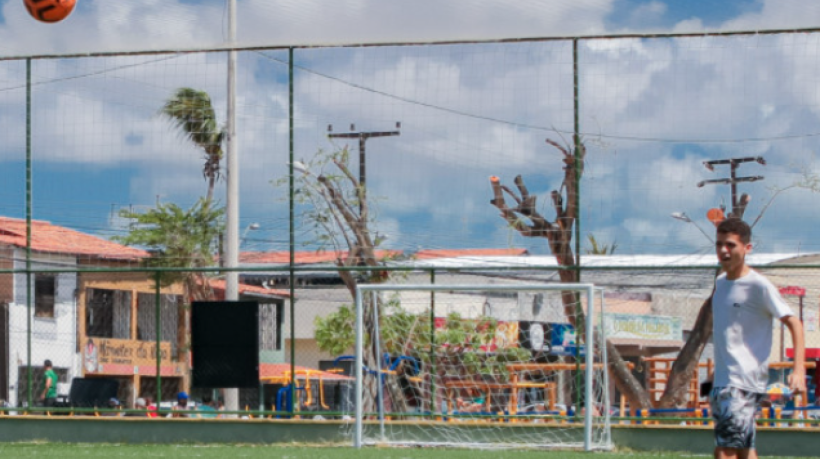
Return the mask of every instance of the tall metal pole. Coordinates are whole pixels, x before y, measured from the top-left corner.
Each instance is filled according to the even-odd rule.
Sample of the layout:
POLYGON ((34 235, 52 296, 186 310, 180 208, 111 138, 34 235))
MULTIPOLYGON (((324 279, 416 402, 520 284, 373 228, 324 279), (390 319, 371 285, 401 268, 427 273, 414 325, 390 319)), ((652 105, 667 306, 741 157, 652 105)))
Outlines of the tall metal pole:
POLYGON ((161 318, 161 274, 159 270, 154 273, 155 289, 154 295, 155 297, 155 338, 156 378, 156 401, 158 408, 162 399, 162 392, 161 387, 162 383, 161 374, 161 318))
POLYGON ((27 405, 30 409, 33 405, 32 378, 32 277, 31 267, 32 217, 32 171, 31 100, 31 61, 29 57, 26 61, 26 282, 27 288, 26 292, 27 320, 27 405))
POLYGON ((295 195, 294 170, 294 55, 294 48, 290 47, 288 56, 289 90, 289 280, 290 306, 289 310, 290 330, 290 345, 291 379, 290 384, 291 410, 295 411, 295 383, 296 379, 295 366, 295 286, 296 282, 295 275, 295 224, 294 220, 295 212, 295 204, 294 199, 295 195))
MULTIPOLYGON (((437 373, 436 364, 436 352, 435 329, 435 318, 436 300, 435 291, 430 291, 430 298, 431 305, 430 310, 430 362, 431 362, 429 371, 431 384, 431 394, 430 409, 431 419, 435 419, 434 416, 438 407, 436 401, 437 401, 436 392, 436 377, 437 373)), ((430 283, 435 285, 435 270, 430 270, 430 283)))
MULTIPOLYGON (((227 117, 226 130, 227 164, 226 231, 225 266, 229 270, 226 274, 226 280, 225 301, 238 301, 238 272, 234 270, 238 267, 239 251, 239 163, 236 133, 236 69, 237 51, 231 50, 228 55, 227 94, 227 117)), ((231 45, 235 44, 236 36, 236 0, 228 0, 228 40, 231 45)), ((238 389, 229 389, 224 391, 226 410, 235 411, 239 410, 238 389)))
MULTIPOLYGON (((610 401, 610 392, 608 364, 608 358, 606 346, 606 326, 605 319, 606 312, 605 293, 604 289, 600 289, 600 294, 601 308, 599 321, 600 325, 599 331, 600 335, 601 351, 601 361, 603 365, 603 381, 602 388, 604 401, 603 405, 604 409, 602 414, 606 418, 604 419, 606 436, 603 447, 610 450, 612 441, 611 436, 610 401)), ((590 347, 587 352, 592 352, 590 347)))
POLYGON ((366 137, 362 136, 359 139, 359 186, 361 189, 359 206, 360 214, 363 209, 366 201, 366 153, 365 147, 366 141, 366 137))
POLYGON ((362 291, 357 287, 355 299, 355 367, 354 371, 355 381, 355 392, 354 396, 355 412, 354 443, 354 447, 358 449, 362 447, 363 428, 363 391, 364 387, 363 382, 363 350, 364 342, 363 319, 362 291))
POLYGON ((385 431, 384 392, 383 383, 385 375, 382 370, 382 353, 380 339, 380 329, 379 325, 380 317, 378 311, 378 294, 375 290, 371 292, 371 300, 373 305, 374 317, 371 319, 374 320, 374 335, 373 339, 376 350, 376 372, 377 384, 378 412, 381 440, 385 441, 385 431))
MULTIPOLYGON (((573 199, 576 211, 574 232, 575 244, 576 283, 581 281, 580 218, 580 189, 581 167, 580 154, 581 150, 579 104, 579 83, 578 60, 578 39, 574 39, 572 43, 573 63, 573 86, 574 120, 574 148, 575 182, 573 199)), ((581 384, 580 361, 580 339, 582 335, 581 324, 577 319, 575 323, 576 343, 575 351, 576 377, 576 416, 580 410, 581 394, 580 390, 581 384)), ((580 292, 575 292, 576 306, 576 318, 581 316, 583 312, 580 292)))
POLYGON ((581 167, 582 167, 580 153, 581 155, 580 118, 579 70, 578 59, 578 39, 573 39, 573 86, 574 108, 574 140, 575 152, 574 156, 575 162, 575 196, 574 196, 576 212, 575 219, 575 241, 576 263, 578 267, 577 276, 577 282, 581 281, 580 259, 581 255, 580 227, 581 223, 580 191, 581 167))
MULTIPOLYGON (((595 411, 595 406, 593 398, 594 349, 593 343, 594 337, 594 287, 589 285, 586 289, 587 306, 587 311, 585 337, 585 397, 585 402, 586 412, 584 418, 584 447, 585 451, 591 451, 592 447, 592 423, 595 411)), ((576 337, 576 348, 580 347, 580 343, 578 343, 576 337)), ((610 409, 607 405, 604 409, 610 409)))

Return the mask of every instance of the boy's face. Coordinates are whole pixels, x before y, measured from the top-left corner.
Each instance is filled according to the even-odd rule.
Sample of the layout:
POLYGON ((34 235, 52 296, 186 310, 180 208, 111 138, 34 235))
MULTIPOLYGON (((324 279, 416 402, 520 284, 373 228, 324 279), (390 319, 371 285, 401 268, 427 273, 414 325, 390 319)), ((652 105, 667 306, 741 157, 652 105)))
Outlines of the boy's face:
POLYGON ((733 233, 718 233, 715 245, 717 257, 720 264, 724 271, 730 271, 742 267, 745 262, 745 257, 747 253, 751 252, 752 248, 751 244, 743 243, 738 235, 733 233))

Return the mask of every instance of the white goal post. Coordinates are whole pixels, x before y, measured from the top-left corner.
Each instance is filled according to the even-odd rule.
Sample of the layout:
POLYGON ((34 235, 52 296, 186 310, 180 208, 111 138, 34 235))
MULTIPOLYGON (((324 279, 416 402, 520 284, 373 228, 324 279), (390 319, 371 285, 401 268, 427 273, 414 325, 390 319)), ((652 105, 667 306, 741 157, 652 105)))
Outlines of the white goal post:
MULTIPOLYGON (((508 429, 529 429, 528 434, 540 446, 581 447, 586 451, 611 448, 608 384, 608 372, 606 368, 606 347, 596 344, 604 342, 603 327, 599 328, 599 340, 595 341, 596 325, 603 318, 604 300, 603 290, 591 284, 508 284, 440 285, 365 284, 357 286, 355 306, 355 412, 354 447, 359 448, 366 444, 417 443, 411 440, 391 438, 391 425, 401 425, 403 429, 416 428, 423 425, 435 430, 439 425, 444 428, 473 426, 472 433, 493 424, 496 431, 508 429), (435 293, 458 295, 495 295, 518 296, 516 292, 536 292, 541 295, 551 295, 560 299, 561 292, 579 292, 581 305, 594 305, 583 308, 586 314, 583 344, 585 348, 582 365, 576 358, 576 368, 583 371, 583 392, 575 388, 576 397, 584 397, 575 407, 574 419, 560 421, 561 425, 572 424, 576 431, 581 430, 578 421, 583 418, 583 441, 558 439, 557 443, 549 440, 541 441, 536 427, 552 436, 558 421, 515 416, 516 412, 487 413, 466 419, 458 419, 452 411, 437 413, 441 389, 433 385, 430 409, 426 415, 434 420, 391 421, 385 411, 385 375, 389 371, 384 367, 380 328, 379 307, 370 308, 374 336, 369 337, 365 329, 365 303, 369 300, 373 304, 387 301, 379 294, 407 295, 407 292, 424 293, 435 299, 435 293), (366 414, 364 409, 366 387, 365 370, 376 380, 377 392, 374 396, 376 411, 366 414), (375 368, 365 369, 365 353, 368 345, 375 351, 375 368), (367 416, 379 422, 366 422, 375 433, 364 439, 365 420, 367 416), (600 291, 597 317, 595 296, 600 291), (595 363, 597 353, 599 364, 595 363)), ((419 441, 426 444, 463 445, 481 447, 498 447, 497 443, 454 436, 454 441, 419 441)), ((521 383, 504 395, 517 401, 517 387, 530 387, 521 383)), ((505 432, 493 434, 497 437, 509 438, 505 432)), ((524 443, 500 446, 528 446, 524 443)), ((522 361, 520 367, 525 367, 528 361, 522 361)), ((433 313, 429 313, 432 329, 433 313)), ((486 383, 486 387, 502 385, 486 383)), ((572 377, 563 377, 572 384, 572 377)), ((436 340, 434 330, 432 342, 436 340)), ((429 344, 431 350, 436 344, 429 344)), ((432 381, 436 376, 428 376, 432 381)), ((578 342, 576 348, 582 348, 578 342)), ((573 393, 571 388, 566 393, 573 393)))

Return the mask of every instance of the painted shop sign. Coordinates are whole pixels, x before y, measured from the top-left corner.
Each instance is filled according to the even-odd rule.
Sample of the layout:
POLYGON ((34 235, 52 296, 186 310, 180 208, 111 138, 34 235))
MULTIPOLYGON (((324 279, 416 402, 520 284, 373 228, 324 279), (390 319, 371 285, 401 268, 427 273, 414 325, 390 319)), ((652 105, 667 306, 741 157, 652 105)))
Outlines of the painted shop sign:
POLYGON ((676 317, 649 315, 642 315, 611 313, 606 313, 604 322, 606 327, 606 334, 607 338, 620 338, 650 340, 683 340, 681 317, 676 317))
MULTIPOLYGON (((103 338, 87 337, 82 340, 83 371, 87 374, 109 374, 113 375, 130 374, 156 375, 156 358, 157 350, 155 342, 103 338)), ((171 360, 171 344, 167 342, 160 342, 161 374, 174 374, 180 372, 174 368, 180 366, 171 360)))

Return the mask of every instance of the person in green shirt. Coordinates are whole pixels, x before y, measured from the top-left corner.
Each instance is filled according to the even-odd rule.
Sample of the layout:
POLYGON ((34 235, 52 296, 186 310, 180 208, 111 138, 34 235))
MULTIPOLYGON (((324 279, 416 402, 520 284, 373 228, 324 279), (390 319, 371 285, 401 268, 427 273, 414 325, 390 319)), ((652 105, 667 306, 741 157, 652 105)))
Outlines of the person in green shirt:
POLYGON ((43 407, 51 407, 55 406, 57 394, 57 387, 58 377, 56 373, 53 369, 53 366, 51 361, 47 359, 44 363, 45 372, 44 377, 44 386, 42 391, 43 407))

